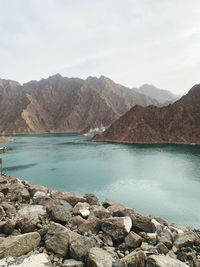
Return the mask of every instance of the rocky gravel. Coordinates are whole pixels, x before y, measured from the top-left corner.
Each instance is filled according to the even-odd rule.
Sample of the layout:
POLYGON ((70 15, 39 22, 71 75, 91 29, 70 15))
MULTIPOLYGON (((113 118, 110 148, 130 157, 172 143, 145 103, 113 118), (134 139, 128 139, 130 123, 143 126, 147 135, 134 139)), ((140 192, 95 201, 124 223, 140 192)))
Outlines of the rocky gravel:
POLYGON ((200 231, 187 227, 168 222, 158 217, 146 216, 137 213, 132 209, 124 207, 122 204, 114 202, 108 199, 101 203, 95 195, 89 193, 82 197, 69 192, 60 192, 38 185, 34 185, 11 176, 1 175, 0 178, 0 266, 12 266, 29 267, 34 266, 41 267, 45 266, 88 267, 200 267, 200 231))

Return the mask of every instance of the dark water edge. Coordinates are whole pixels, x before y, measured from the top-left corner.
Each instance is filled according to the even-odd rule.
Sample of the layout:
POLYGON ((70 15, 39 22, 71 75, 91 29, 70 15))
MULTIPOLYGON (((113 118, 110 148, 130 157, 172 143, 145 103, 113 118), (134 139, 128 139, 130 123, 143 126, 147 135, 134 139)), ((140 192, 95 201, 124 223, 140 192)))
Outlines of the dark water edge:
POLYGON ((82 195, 88 192, 94 193, 102 200, 108 197, 123 204, 128 207, 133 207, 137 211, 146 214, 157 215, 165 219, 185 225, 190 225, 200 229, 199 195, 200 197, 200 146, 173 144, 134 144, 90 142, 90 137, 79 136, 77 133, 50 133, 46 134, 17 135, 13 136, 16 140, 5 145, 11 150, 3 155, 2 153, 4 171, 9 175, 13 175, 37 184, 41 184, 57 190, 66 191, 70 191, 82 195))

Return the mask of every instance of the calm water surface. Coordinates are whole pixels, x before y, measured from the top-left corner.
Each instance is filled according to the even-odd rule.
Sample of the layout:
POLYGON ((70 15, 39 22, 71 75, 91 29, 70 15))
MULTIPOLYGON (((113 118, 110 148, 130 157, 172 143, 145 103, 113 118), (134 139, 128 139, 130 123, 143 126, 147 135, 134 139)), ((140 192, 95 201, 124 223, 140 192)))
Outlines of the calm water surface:
POLYGON ((139 145, 96 143, 89 142, 89 138, 76 135, 77 134, 40 134, 42 135, 17 136, 15 141, 6 145, 10 148, 10 151, 2 155, 4 163, 4 170, 7 174, 22 178, 33 183, 45 185, 51 188, 66 191, 70 191, 80 195, 90 192, 95 193, 102 201, 107 197, 122 203, 128 207, 133 207, 138 212, 160 216, 168 220, 182 224, 200 228, 200 146, 164 145, 139 145), (159 152, 161 148, 164 152, 159 152))

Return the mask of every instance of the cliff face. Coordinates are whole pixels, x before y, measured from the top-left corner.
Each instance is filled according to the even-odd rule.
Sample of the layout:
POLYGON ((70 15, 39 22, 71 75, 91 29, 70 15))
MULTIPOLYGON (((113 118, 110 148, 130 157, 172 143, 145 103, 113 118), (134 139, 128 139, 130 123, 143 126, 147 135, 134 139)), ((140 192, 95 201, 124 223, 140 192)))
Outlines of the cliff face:
POLYGON ((22 85, 16 82, 7 80, 0 80, 0 134, 12 133, 28 133, 72 131, 80 131, 91 128, 98 127, 102 124, 106 126, 109 125, 136 104, 143 106, 154 104, 158 105, 157 101, 115 83, 102 75, 99 79, 92 76, 85 80, 74 78, 65 78, 58 74, 43 80, 37 81, 32 81, 22 85))
POLYGON ((136 106, 126 113, 116 121, 101 135, 97 135, 92 139, 95 141, 110 141, 134 143, 184 143, 182 144, 191 143, 200 144, 200 85, 195 85, 186 95, 176 102, 165 107, 159 108, 155 106, 142 107, 136 106))

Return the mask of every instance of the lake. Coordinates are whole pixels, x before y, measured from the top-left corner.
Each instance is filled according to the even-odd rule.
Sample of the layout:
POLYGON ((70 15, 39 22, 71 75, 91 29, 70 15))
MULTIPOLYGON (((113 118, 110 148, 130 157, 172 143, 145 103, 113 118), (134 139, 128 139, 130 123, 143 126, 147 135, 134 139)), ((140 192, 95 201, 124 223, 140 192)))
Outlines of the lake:
POLYGON ((134 208, 137 212, 159 216, 170 221, 185 225, 189 225, 200 229, 200 146, 178 145, 137 145, 106 143, 100 143, 90 142, 88 137, 79 136, 76 134, 70 134, 63 133, 57 134, 20 135, 13 137, 17 140, 6 144, 11 151, 0 155, 3 159, 3 170, 8 175, 12 175, 36 184, 41 184, 51 188, 63 191, 69 191, 79 195, 83 195, 88 192, 94 193, 102 200, 108 198, 120 202, 126 206, 134 208))

